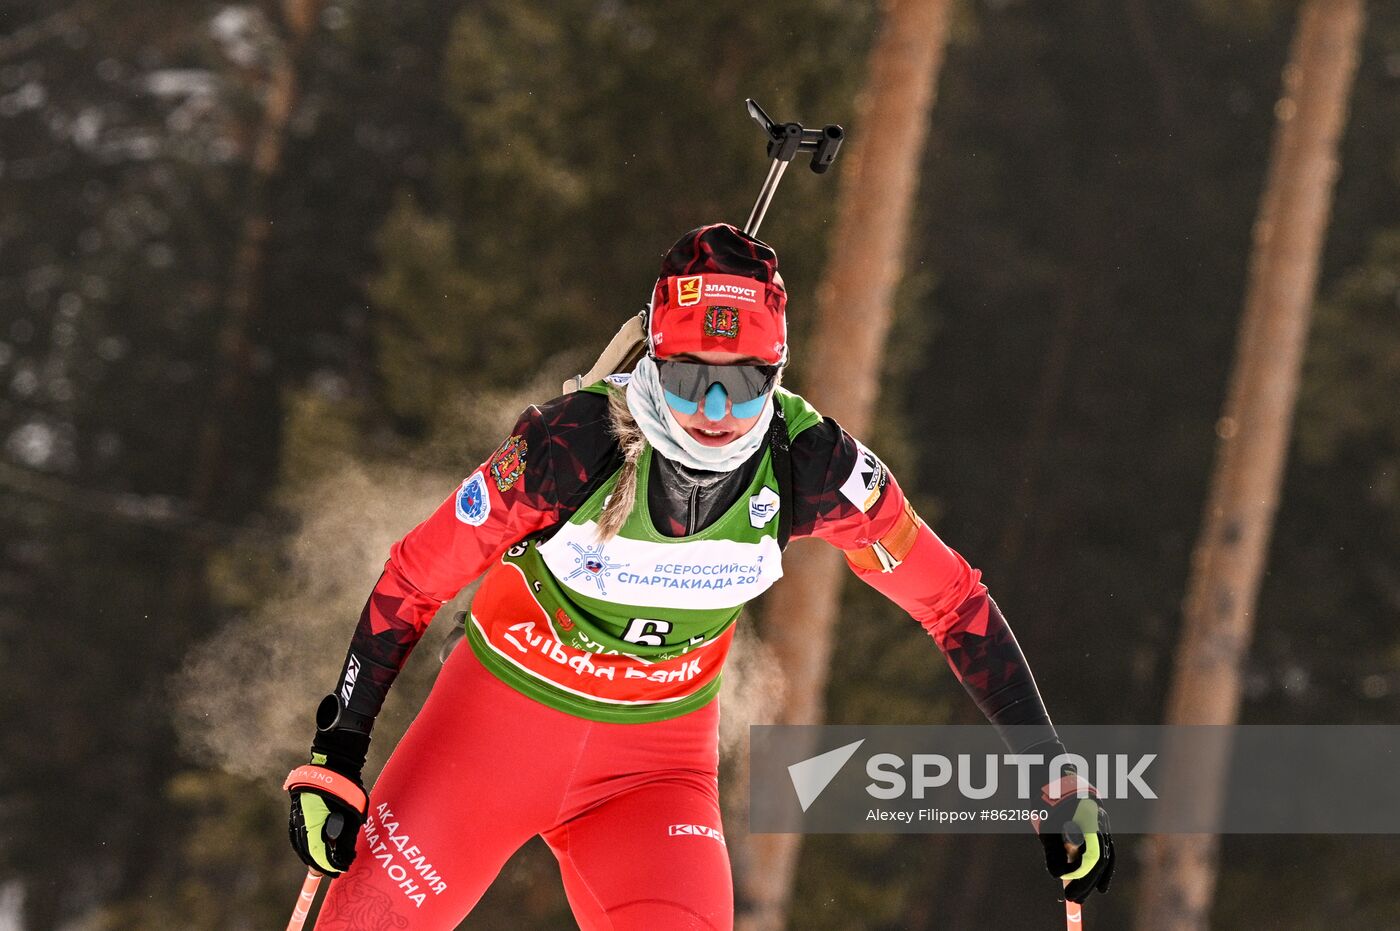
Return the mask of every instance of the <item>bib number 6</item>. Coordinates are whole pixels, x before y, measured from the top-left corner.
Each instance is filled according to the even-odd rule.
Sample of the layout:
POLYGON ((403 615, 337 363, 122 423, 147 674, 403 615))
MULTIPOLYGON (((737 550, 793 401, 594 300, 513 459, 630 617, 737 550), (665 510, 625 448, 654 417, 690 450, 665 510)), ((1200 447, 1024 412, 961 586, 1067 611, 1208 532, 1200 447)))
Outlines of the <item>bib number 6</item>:
POLYGON ((640 618, 632 618, 621 638, 629 642, 654 647, 660 647, 665 645, 665 634, 669 633, 673 626, 671 622, 660 620, 640 618))

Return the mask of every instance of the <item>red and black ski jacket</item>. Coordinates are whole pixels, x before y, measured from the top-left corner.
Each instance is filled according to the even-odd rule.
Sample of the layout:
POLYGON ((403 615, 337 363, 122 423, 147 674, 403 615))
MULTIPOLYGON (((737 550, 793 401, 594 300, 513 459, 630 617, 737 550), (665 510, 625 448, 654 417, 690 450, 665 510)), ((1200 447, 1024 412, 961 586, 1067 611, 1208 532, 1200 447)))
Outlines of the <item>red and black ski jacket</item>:
MULTIPOLYGON (((791 525, 792 538, 818 537, 844 550, 855 574, 904 609, 927 630, 976 704, 999 729, 1016 726, 1015 752, 1056 738, 1018 641, 974 569, 918 518, 889 470, 830 417, 798 434, 791 442, 791 525), (857 473, 871 493, 858 502, 848 492, 857 473), (870 554, 884 541, 879 562, 870 554)), ((580 391, 525 410, 508 440, 482 467, 491 499, 488 518, 477 527, 459 520, 455 493, 395 545, 356 627, 338 690, 344 700, 339 728, 367 736, 390 684, 442 605, 482 574, 512 544, 569 519, 601 474, 610 474, 620 460, 617 441, 610 430, 606 396, 580 391), (353 664, 353 685, 344 688, 353 664)), ((650 503, 660 532, 674 536, 696 531, 735 501, 764 451, 728 478, 710 482, 670 463, 655 466, 650 503)))

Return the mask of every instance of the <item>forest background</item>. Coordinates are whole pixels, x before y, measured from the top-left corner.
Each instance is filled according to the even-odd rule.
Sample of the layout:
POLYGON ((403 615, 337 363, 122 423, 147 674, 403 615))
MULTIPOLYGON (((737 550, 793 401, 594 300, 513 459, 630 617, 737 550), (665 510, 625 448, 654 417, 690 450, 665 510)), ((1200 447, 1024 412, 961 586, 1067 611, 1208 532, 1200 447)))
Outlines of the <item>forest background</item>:
MULTIPOLYGON (((316 699, 328 689, 386 549, 487 455, 524 405, 552 397, 647 297, 660 254, 684 230, 719 218, 742 224, 767 164, 741 101, 752 95, 778 118, 846 124, 851 147, 863 144, 856 99, 881 11, 874 3, 500 0, 235 4, 202 0, 8 0, 0 14, 0 860, 0 928, 264 928, 284 923, 303 870, 287 846, 280 777, 306 754, 316 699)), ((885 363, 879 412, 869 437, 931 525, 980 568, 1017 632, 1056 720, 1081 724, 1160 721, 1244 292, 1250 243, 1297 3, 1268 0, 966 0, 955 5, 885 363)), ((1400 701, 1400 4, 1372 4, 1350 107, 1293 444, 1248 666, 1243 721, 1329 724, 1391 721, 1400 701)), ((805 842, 789 921, 792 928, 1058 927, 1059 907, 1032 837, 814 836, 805 842)), ((1341 914, 1362 927, 1400 926, 1400 840, 1384 837, 1226 838, 1214 927, 1313 929, 1341 914)), ((925 723, 967 720, 968 701, 919 627, 862 586, 846 586, 826 708, 832 722, 925 723)), ((796 349, 788 383, 800 391, 823 376, 802 366, 808 315, 830 248, 841 160, 827 178, 791 171, 762 230, 781 255, 796 349)), ((468 926, 559 927, 570 923, 551 855, 535 841, 509 863, 468 926)), ((745 715, 774 701, 770 658, 748 637, 727 686, 725 746, 731 763, 745 715)), ((445 611, 390 697, 371 758, 376 770, 432 682, 445 611)), ((1138 839, 1124 837, 1114 893, 1090 906, 1101 927, 1127 926, 1136 895, 1138 839)))

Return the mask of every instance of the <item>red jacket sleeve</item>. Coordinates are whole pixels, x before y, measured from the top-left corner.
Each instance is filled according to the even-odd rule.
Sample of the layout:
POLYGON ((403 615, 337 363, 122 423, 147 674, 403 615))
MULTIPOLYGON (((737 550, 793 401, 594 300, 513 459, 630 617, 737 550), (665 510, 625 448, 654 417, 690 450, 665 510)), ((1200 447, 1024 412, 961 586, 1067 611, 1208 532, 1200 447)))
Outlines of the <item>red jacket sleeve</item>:
POLYGON ((607 425, 606 397, 580 392, 525 410, 506 439, 480 467, 471 472, 431 514, 392 546, 383 573, 368 598, 351 643, 337 688, 343 700, 342 723, 367 734, 394 678, 442 605, 496 562, 507 548, 527 536, 567 519, 579 502, 579 492, 591 477, 607 469, 617 449, 607 425))
POLYGON ((549 437, 538 408, 532 407, 523 414, 512 432, 489 459, 469 475, 437 509, 392 546, 384 571, 367 605, 373 634, 403 624, 420 632, 427 627, 440 606, 481 575, 512 543, 557 522, 557 504, 540 490, 554 486, 549 453, 549 437))

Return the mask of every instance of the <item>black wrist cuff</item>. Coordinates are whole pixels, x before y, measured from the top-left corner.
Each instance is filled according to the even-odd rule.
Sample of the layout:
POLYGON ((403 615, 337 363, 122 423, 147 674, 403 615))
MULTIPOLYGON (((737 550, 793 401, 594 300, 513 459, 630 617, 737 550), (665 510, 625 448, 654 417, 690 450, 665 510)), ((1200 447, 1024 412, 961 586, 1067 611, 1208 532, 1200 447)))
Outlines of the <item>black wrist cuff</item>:
POLYGON ((370 740, 367 728, 361 729, 346 721, 345 711, 337 694, 330 694, 325 697, 318 707, 316 715, 317 729, 312 744, 312 752, 326 755, 326 765, 335 771, 358 780, 365 764, 370 740))

